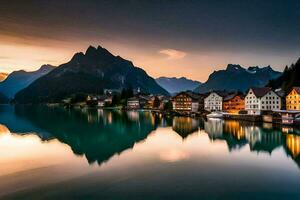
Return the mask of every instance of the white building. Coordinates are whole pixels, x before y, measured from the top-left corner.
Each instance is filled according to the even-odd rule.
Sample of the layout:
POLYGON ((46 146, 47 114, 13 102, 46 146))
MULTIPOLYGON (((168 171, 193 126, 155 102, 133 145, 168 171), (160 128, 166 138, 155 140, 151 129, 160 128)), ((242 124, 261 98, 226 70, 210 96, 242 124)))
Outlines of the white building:
POLYGON ((204 100, 204 109, 208 111, 221 111, 222 109, 223 95, 219 93, 215 92, 211 92, 204 100))
POLYGON ((270 88, 266 87, 261 87, 263 88, 250 88, 245 98, 245 108, 248 112, 248 114, 252 114, 257 115, 261 114, 261 111, 272 110, 277 110, 281 109, 281 97, 270 88))
POLYGON ((140 107, 140 102, 139 98, 135 97, 132 97, 128 99, 127 102, 127 108, 130 109, 139 109, 140 107))

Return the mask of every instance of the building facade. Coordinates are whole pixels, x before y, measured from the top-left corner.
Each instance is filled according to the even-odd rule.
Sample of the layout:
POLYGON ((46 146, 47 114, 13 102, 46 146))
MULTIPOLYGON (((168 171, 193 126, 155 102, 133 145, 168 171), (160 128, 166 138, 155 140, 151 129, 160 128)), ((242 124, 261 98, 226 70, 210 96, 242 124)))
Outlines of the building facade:
POLYGON ((172 98, 173 110, 181 112, 197 112, 199 109, 199 97, 198 95, 191 92, 181 92, 172 98))
POLYGON ((204 100, 204 109, 208 111, 221 111, 222 109, 223 100, 223 96, 219 94, 216 92, 211 92, 204 100))
POLYGON ((280 110, 281 108, 281 97, 270 88, 266 87, 261 87, 263 88, 250 88, 245 98, 245 110, 247 110, 248 114, 260 115, 262 110, 263 111, 280 110))
POLYGON ((286 97, 286 109, 289 110, 300 110, 300 87, 294 87, 291 91, 286 97))
POLYGON ((140 107, 140 102, 139 98, 135 97, 131 97, 133 98, 129 98, 127 101, 127 108, 130 109, 139 109, 140 107))
POLYGON ((244 96, 241 94, 240 94, 234 93, 236 94, 232 94, 225 97, 223 101, 223 111, 230 113, 240 113, 238 112, 245 109, 245 105, 244 96))

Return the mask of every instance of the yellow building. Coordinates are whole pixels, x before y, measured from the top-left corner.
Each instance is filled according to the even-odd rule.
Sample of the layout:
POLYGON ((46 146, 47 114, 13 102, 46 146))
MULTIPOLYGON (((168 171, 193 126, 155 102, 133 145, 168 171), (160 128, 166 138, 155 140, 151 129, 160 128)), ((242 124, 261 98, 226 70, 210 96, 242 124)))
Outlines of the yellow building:
POLYGON ((300 87, 294 87, 290 93, 286 96, 286 109, 289 110, 300 110, 300 87))

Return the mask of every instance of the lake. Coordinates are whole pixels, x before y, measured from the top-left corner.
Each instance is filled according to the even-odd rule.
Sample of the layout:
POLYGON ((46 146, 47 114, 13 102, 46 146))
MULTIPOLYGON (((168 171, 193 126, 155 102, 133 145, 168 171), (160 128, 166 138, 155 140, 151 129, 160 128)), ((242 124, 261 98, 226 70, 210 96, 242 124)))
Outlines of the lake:
POLYGON ((132 111, 128 112, 91 109, 66 109, 59 107, 29 106, 0 106, 0 199, 103 199, 181 199, 185 200, 202 199, 300 199, 300 130, 289 127, 275 127, 270 124, 256 124, 234 121, 212 120, 205 121, 186 117, 165 118, 158 114, 132 111))

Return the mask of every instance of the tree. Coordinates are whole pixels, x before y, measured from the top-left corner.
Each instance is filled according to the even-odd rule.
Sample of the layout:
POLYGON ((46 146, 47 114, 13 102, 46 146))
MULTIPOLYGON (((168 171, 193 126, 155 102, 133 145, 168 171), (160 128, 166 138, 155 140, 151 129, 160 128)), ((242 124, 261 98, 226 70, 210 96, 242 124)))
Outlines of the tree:
POLYGON ((158 108, 160 105, 160 101, 158 97, 156 95, 153 102, 153 108, 158 108))
POLYGON ((165 111, 172 111, 173 107, 172 103, 173 102, 169 101, 165 103, 164 108, 165 111))

